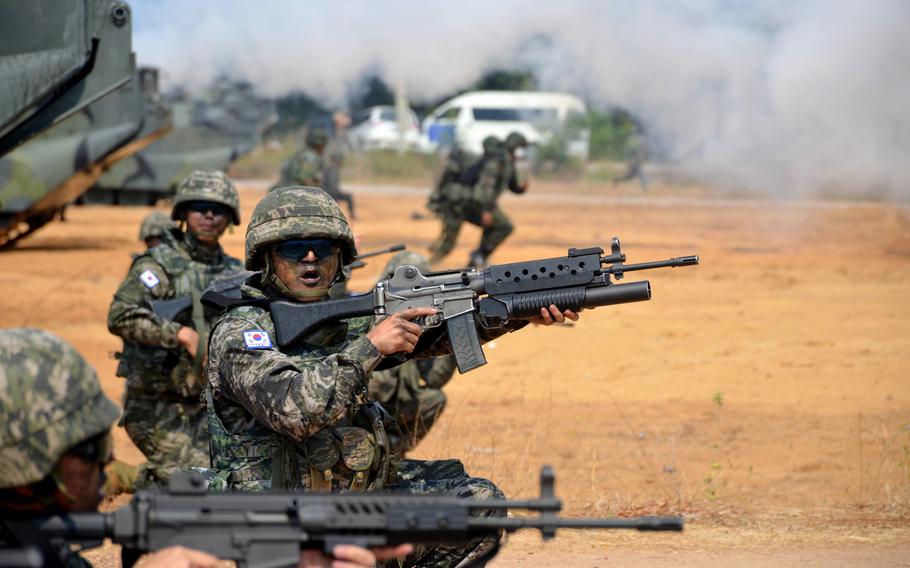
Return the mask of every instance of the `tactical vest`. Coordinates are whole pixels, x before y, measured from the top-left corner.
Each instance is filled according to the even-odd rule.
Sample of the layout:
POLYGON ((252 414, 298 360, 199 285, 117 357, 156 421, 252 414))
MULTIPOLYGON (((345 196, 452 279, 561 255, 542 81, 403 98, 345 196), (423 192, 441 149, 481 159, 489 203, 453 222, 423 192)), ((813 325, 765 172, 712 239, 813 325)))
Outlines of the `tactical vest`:
POLYGON ((235 258, 222 254, 220 263, 208 264, 194 260, 186 249, 163 245, 152 248, 134 261, 148 257, 157 262, 168 276, 171 288, 163 299, 170 299, 186 296, 193 296, 193 308, 191 317, 179 318, 177 323, 194 328, 200 337, 197 361, 190 357, 183 347, 168 349, 124 341, 124 349, 116 374, 127 378, 127 385, 132 393, 198 401, 204 389, 204 378, 201 372, 201 358, 208 334, 208 324, 205 320, 199 299, 202 291, 214 281, 230 273, 242 270, 242 264, 235 258))
MULTIPOLYGON (((212 465, 218 476, 226 480, 229 489, 239 490, 302 489, 314 491, 359 491, 380 489, 396 476, 394 465, 399 459, 401 448, 401 437, 395 422, 378 403, 368 402, 365 396, 347 417, 300 442, 281 435, 259 423, 236 403, 220 399, 213 390, 218 385, 211 385, 206 391, 212 465), (235 434, 222 422, 222 416, 243 414, 243 424, 251 425, 235 434)), ((295 364, 304 367, 339 351, 361 334, 351 333, 347 324, 334 324, 333 340, 317 344, 304 343, 283 349, 283 353, 294 359, 295 364)), ((258 307, 244 306, 231 313, 240 315, 274 337, 274 327, 268 311, 258 307)))

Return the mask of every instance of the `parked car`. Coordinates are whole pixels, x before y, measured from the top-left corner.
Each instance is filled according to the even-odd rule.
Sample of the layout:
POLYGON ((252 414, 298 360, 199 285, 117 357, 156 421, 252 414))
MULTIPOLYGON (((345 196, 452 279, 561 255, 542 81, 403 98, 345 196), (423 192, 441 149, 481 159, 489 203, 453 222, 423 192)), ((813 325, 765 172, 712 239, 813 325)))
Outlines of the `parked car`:
POLYGON ((420 141, 420 132, 418 116, 411 109, 405 119, 406 128, 402 136, 395 107, 390 105, 381 105, 367 108, 354 114, 351 126, 348 130, 348 139, 354 147, 363 150, 383 148, 399 148, 403 141, 405 148, 416 149, 420 141))
POLYGON ((587 115, 586 105, 579 97, 564 93, 515 91, 475 91, 458 95, 433 110, 424 121, 421 148, 430 151, 456 144, 463 149, 473 153, 482 153, 482 140, 491 135, 504 139, 509 133, 517 131, 524 135, 532 146, 545 143, 557 132, 566 137, 567 150, 570 155, 584 160, 588 158, 590 141, 590 128, 576 126, 585 120, 572 120, 587 115))

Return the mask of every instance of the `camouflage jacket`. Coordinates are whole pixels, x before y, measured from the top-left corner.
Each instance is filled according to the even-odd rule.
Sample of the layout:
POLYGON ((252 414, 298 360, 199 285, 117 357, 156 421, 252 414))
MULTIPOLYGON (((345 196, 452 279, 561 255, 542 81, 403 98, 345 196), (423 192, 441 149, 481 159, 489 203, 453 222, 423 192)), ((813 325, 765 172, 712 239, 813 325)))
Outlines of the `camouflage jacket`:
POLYGON ((318 153, 311 148, 305 147, 286 161, 282 168, 280 185, 299 185, 321 187, 323 186, 326 167, 326 160, 318 153))
POLYGON ((499 198, 506 187, 512 174, 511 159, 506 155, 496 155, 484 158, 479 178, 472 191, 472 198, 476 206, 482 211, 486 212, 495 209, 499 198))
POLYGON ((124 348, 117 374, 127 378, 127 384, 131 391, 156 396, 164 395, 180 398, 199 399, 203 385, 193 373, 194 361, 177 342, 177 332, 184 325, 194 328, 204 339, 206 323, 200 319, 201 307, 195 307, 196 318, 188 317, 181 321, 168 321, 157 316, 152 310, 151 301, 177 298, 201 291, 215 280, 244 268, 238 259, 228 256, 220 247, 212 250, 197 243, 191 235, 175 231, 164 234, 162 244, 140 255, 134 260, 126 278, 117 289, 109 310, 108 327, 111 332, 124 339, 124 348))
POLYGON ((370 397, 384 404, 391 401, 410 400, 416 392, 425 387, 440 389, 448 383, 456 369, 455 359, 453 355, 445 355, 429 359, 410 360, 394 368, 375 372, 369 386, 370 397))
MULTIPOLYGON (((298 344, 280 350, 274 345, 275 329, 268 309, 258 304, 235 307, 216 323, 210 339, 206 371, 209 424, 213 467, 233 489, 259 490, 279 487, 327 490, 360 490, 373 483, 380 464, 377 436, 362 420, 360 411, 367 401, 372 372, 384 358, 365 335, 372 324, 373 317, 357 318, 323 326, 298 344)), ((242 294, 251 300, 284 299, 278 291, 260 283, 258 274, 245 283, 242 294)), ((443 334, 418 356, 435 356, 452 352, 447 337, 443 334)), ((482 341, 487 341, 524 325, 518 323, 497 330, 478 329, 482 341)))

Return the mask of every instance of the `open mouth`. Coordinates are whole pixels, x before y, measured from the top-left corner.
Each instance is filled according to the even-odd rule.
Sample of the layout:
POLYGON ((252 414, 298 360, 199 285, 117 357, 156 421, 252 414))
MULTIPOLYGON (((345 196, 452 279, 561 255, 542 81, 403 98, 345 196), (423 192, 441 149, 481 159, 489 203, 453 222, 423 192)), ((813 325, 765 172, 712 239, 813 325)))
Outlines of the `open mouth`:
POLYGON ((320 273, 317 268, 307 267, 302 272, 299 279, 307 286, 314 286, 319 284, 321 277, 320 273))

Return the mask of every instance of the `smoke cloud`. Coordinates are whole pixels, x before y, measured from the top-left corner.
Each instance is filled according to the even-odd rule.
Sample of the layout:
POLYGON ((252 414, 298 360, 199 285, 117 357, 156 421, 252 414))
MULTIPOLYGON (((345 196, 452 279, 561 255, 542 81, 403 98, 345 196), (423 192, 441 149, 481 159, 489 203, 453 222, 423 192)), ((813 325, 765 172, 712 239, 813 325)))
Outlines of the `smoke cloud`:
POLYGON ((910 2, 888 0, 863 3, 850 0, 772 0, 757 2, 734 0, 571 1, 534 3, 518 0, 435 3, 406 0, 391 2, 294 2, 225 0, 206 2, 133 0, 135 46, 140 62, 163 67, 167 84, 199 88, 221 72, 250 80, 271 96, 299 89, 330 104, 341 105, 369 72, 392 84, 404 85, 412 99, 429 100, 466 86, 489 69, 519 67, 533 71, 543 89, 575 92, 595 108, 622 107, 639 117, 673 162, 702 180, 784 196, 804 196, 825 191, 910 199, 910 61, 910 2))

